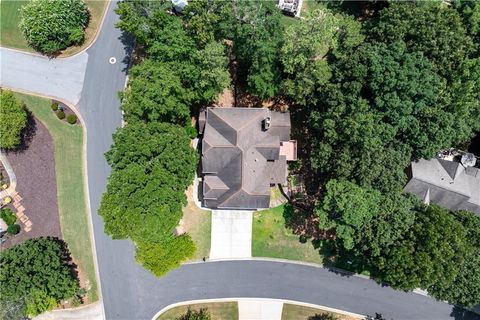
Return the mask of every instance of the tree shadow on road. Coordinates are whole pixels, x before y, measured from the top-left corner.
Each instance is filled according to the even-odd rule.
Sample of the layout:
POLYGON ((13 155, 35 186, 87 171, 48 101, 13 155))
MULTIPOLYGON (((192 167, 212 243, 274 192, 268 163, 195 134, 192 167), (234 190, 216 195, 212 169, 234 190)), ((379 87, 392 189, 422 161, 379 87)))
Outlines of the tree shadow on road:
POLYGON ((451 316, 456 320, 478 320, 480 319, 480 315, 470 311, 458 306, 454 306, 450 315, 451 316))
POLYGON ((123 67, 122 71, 126 73, 130 67, 131 66, 135 44, 134 38, 125 32, 122 32, 122 34, 119 38, 119 39, 124 46, 125 53, 125 57, 122 61, 123 67))

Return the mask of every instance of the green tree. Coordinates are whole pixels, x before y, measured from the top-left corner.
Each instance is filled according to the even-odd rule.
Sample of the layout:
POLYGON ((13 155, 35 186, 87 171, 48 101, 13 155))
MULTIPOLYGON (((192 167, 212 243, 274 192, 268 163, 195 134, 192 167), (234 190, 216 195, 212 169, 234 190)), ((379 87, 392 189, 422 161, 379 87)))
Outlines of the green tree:
POLYGON ((422 52, 428 59, 432 61, 436 71, 447 79, 454 74, 459 64, 470 54, 473 47, 472 39, 468 35, 458 12, 450 6, 432 5, 423 6, 412 2, 391 2, 389 6, 380 12, 378 19, 374 19, 367 28, 371 41, 379 41, 387 43, 392 43, 400 40, 405 42, 410 52, 422 52))
POLYGON ((425 206, 421 205, 417 207, 416 219, 412 227, 395 246, 380 259, 382 268, 379 272, 380 278, 394 287, 409 290, 420 287, 425 288, 449 286, 455 279, 463 262, 466 248, 465 230, 449 211, 435 205, 425 206))
POLYGON ((440 300, 446 300, 452 303, 469 307, 473 307, 480 304, 480 217, 470 212, 462 211, 453 213, 456 219, 462 224, 466 231, 466 241, 468 245, 463 262, 460 266, 457 274, 453 282, 445 286, 440 283, 436 283, 428 288, 428 292, 440 300))
POLYGON ((23 314, 34 315, 51 309, 62 300, 70 298, 76 294, 78 287, 78 281, 72 274, 72 261, 65 243, 53 238, 37 238, 27 240, 21 244, 0 252, 0 292, 0 298, 2 305, 6 304, 21 305, 26 304, 23 314))
POLYGON ((56 308, 57 302, 54 298, 49 296, 46 292, 39 290, 33 290, 27 298, 27 302, 25 312, 26 315, 30 316, 34 316, 56 308))
POLYGON ((198 157, 189 144, 189 139, 184 129, 170 124, 162 123, 148 123, 134 122, 119 130, 113 136, 114 143, 110 151, 106 154, 107 162, 112 166, 113 170, 108 182, 107 191, 103 196, 100 207, 99 213, 104 219, 106 232, 116 238, 131 238, 135 241, 160 241, 170 236, 182 215, 182 205, 186 204, 185 188, 192 182, 198 157))
POLYGON ((281 59, 284 71, 287 76, 284 85, 287 94, 294 98, 296 103, 304 105, 308 102, 311 103, 312 93, 319 87, 327 83, 331 76, 331 71, 327 59, 327 55, 331 52, 340 53, 348 48, 355 47, 363 41, 363 37, 360 32, 360 23, 347 16, 335 15, 326 9, 313 11, 309 13, 298 22, 287 27, 284 38, 285 38, 281 51, 281 59))
POLYGON ((188 308, 187 312, 181 316, 176 318, 176 320, 211 320, 211 317, 206 308, 202 308, 199 310, 193 310, 189 308, 188 308))
POLYGON ((171 237, 161 243, 147 242, 139 242, 135 244, 137 245, 136 252, 136 259, 147 269, 157 276, 165 275, 169 271, 180 266, 181 262, 192 257, 195 251, 195 246, 189 235, 181 235, 183 236, 171 237))
POLYGON ((455 1, 455 5, 459 12, 463 20, 465 26, 468 33, 472 38, 477 47, 477 50, 479 50, 480 36, 480 5, 478 1, 459 0, 455 1))
POLYGON ((201 102, 210 102, 215 100, 220 92, 229 87, 231 83, 230 75, 228 71, 228 60, 225 51, 225 45, 213 41, 206 44, 204 49, 196 51, 193 59, 194 63, 197 68, 198 75, 195 75, 195 80, 192 79, 194 90, 197 96, 195 100, 201 102))
POLYGON ((35 0, 28 3, 21 8, 20 12, 21 20, 19 26, 29 45, 34 49, 40 52, 49 54, 58 52, 74 44, 81 44, 84 39, 84 30, 87 26, 89 21, 89 13, 85 2, 81 0, 35 0))
POLYGON ((369 223, 375 213, 379 211, 380 201, 380 193, 372 189, 368 189, 362 188, 350 182, 332 179, 326 185, 326 192, 324 197, 316 206, 316 213, 319 219, 319 228, 324 229, 335 228, 337 237, 345 249, 349 250, 353 248, 355 244, 355 235, 364 225, 369 223))
POLYGON ((27 115, 23 104, 14 96, 12 92, 0 90, 0 148, 10 149, 19 145, 21 140, 21 132, 26 127, 27 115))
POLYGON ((188 235, 177 237, 173 235, 174 229, 178 224, 182 214, 182 208, 186 203, 185 189, 192 182, 197 163, 197 155, 191 146, 189 138, 184 128, 166 123, 133 121, 113 134, 114 143, 110 151, 106 153, 107 162, 112 166, 112 172, 108 180, 107 189, 102 198, 99 211, 104 220, 105 232, 115 239, 131 238, 136 244, 137 250, 136 256, 138 261, 154 274, 159 276, 176 267, 184 260, 192 256, 195 246, 188 235))
POLYGON ((175 73, 168 64, 147 59, 142 63, 131 68, 130 73, 130 80, 127 88, 123 94, 122 110, 125 115, 125 120, 128 122, 140 120, 145 121, 160 121, 180 124, 184 124, 188 122, 190 114, 190 105, 193 99, 193 92, 185 88, 182 83, 182 79, 175 73))

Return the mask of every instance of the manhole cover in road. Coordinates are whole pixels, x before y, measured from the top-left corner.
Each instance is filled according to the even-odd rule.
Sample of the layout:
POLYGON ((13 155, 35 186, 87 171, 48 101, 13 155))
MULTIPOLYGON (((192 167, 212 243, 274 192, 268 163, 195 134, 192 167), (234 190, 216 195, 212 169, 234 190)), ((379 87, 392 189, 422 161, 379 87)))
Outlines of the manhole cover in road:
POLYGON ((115 57, 111 57, 109 60, 110 64, 115 64, 116 62, 116 58, 115 57))

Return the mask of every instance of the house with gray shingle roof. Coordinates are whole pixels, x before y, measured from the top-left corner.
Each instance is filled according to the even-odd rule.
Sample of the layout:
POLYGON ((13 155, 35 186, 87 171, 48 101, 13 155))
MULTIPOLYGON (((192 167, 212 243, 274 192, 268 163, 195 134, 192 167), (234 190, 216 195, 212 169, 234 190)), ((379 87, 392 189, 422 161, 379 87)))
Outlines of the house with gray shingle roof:
POLYGON ((460 162, 443 159, 436 159, 426 160, 422 159, 412 163, 408 173, 409 181, 405 187, 404 191, 415 194, 419 197, 426 203, 435 203, 451 210, 467 210, 480 215, 480 169, 472 166, 465 166, 460 162))
POLYGON ((203 181, 203 206, 210 208, 229 209, 247 209, 268 208, 270 201, 270 186, 277 184, 285 184, 287 176, 287 160, 296 160, 296 142, 290 140, 290 114, 273 111, 261 108, 209 108, 200 114, 199 123, 200 132, 203 136, 201 148, 202 155, 201 170, 203 181))

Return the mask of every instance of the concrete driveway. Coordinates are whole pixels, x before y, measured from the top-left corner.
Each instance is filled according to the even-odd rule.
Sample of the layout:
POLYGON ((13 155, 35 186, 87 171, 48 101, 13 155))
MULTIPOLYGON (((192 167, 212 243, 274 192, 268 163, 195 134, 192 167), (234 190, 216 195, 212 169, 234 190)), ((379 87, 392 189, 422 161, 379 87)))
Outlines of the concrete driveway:
POLYGON ((243 258, 247 258, 251 257, 252 225, 252 211, 236 210, 212 210, 211 242, 210 259, 220 259, 243 258))

